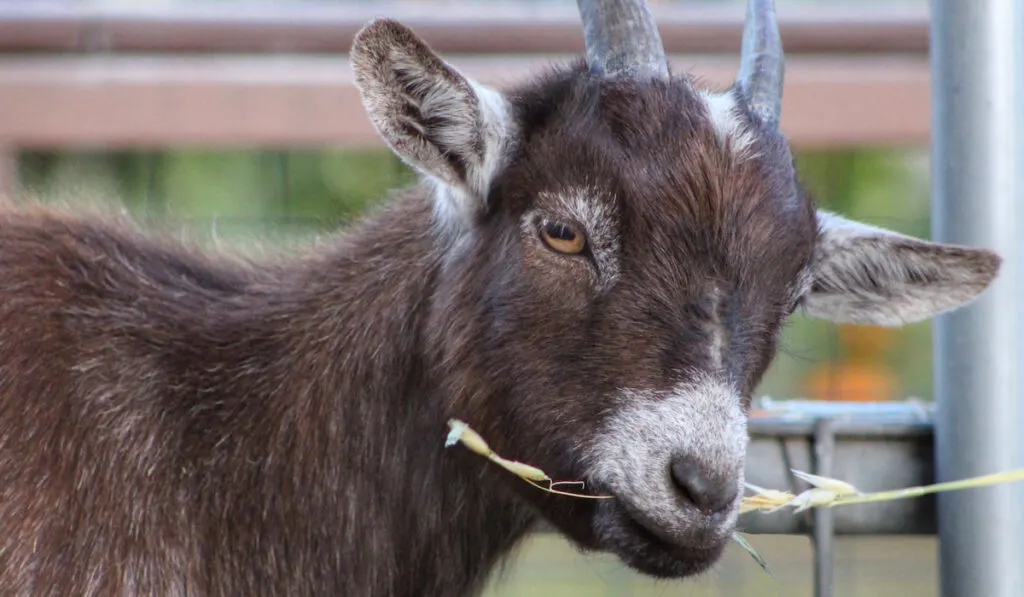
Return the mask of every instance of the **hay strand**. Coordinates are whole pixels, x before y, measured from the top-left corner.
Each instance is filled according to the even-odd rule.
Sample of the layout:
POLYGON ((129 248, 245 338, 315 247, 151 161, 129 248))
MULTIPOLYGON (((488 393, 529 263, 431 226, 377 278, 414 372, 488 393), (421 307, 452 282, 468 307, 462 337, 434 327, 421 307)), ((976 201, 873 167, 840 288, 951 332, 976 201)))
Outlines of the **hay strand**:
MULTIPOLYGON (((832 507, 906 499, 942 492, 983 487, 1012 482, 1024 481, 1024 468, 961 480, 901 489, 864 493, 848 482, 791 469, 793 475, 809 484, 811 488, 795 495, 789 492, 763 488, 749 483, 745 486, 755 495, 742 497, 740 514, 751 512, 773 512, 792 507, 794 515, 811 508, 832 507)), ((586 488, 583 481, 554 481, 539 468, 523 463, 502 458, 492 450, 483 438, 462 421, 453 418, 447 422, 450 429, 445 442, 446 448, 461 443, 473 452, 485 457, 539 489, 553 494, 586 499, 610 499, 615 496, 577 493, 555 489, 561 485, 577 485, 582 489, 586 488)), ((731 537, 751 555, 763 570, 774 577, 765 559, 737 532, 731 537)))
POLYGON ((450 429, 446 439, 445 446, 450 447, 460 442, 473 452, 483 456, 532 485, 542 490, 553 494, 586 499, 610 499, 614 496, 593 495, 564 491, 554 488, 560 485, 577 485, 585 489, 585 483, 581 481, 554 481, 540 469, 527 464, 506 459, 496 454, 481 436, 474 431, 465 423, 456 419, 452 419, 447 422, 450 429))

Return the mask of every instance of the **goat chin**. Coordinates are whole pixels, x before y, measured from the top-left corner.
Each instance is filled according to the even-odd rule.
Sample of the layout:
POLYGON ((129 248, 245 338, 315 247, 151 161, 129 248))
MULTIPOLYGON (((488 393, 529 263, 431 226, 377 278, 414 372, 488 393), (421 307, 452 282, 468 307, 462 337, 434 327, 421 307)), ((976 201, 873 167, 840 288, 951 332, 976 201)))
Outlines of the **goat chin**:
POLYGON ((636 571, 659 578, 686 578, 704 573, 719 561, 735 530, 741 496, 727 509, 707 514, 678 499, 670 499, 659 507, 650 503, 649 496, 632 496, 608 491, 597 483, 587 485, 602 495, 611 495, 612 499, 576 501, 575 505, 580 507, 548 517, 548 522, 583 551, 611 554, 636 571), (661 522, 668 517, 672 517, 670 525, 661 522))
POLYGON ((731 511, 708 516, 690 511, 680 512, 681 526, 687 530, 681 534, 654 523, 646 513, 634 511, 621 500, 608 500, 598 506, 593 519, 596 541, 603 550, 614 554, 626 564, 640 572, 660 578, 681 578, 701 574, 716 564, 722 555, 734 529, 735 517, 731 511))

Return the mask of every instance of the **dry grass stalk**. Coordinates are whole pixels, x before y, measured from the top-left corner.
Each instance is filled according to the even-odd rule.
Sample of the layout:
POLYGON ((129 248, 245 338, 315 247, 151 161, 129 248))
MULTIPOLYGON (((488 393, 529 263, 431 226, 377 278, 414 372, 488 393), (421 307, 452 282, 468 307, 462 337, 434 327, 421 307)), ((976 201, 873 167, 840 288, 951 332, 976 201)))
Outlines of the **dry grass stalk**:
MULTIPOLYGON (((743 497, 741 513, 756 511, 772 512, 786 508, 793 508, 796 513, 815 507, 831 507, 912 498, 934 493, 980 487, 1020 481, 1024 481, 1024 468, 962 480, 902 489, 868 493, 863 493, 847 482, 832 478, 819 476, 796 470, 791 471, 793 475, 811 485, 810 489, 795 495, 789 492, 762 488, 748 483, 747 487, 756 495, 743 497)), ((590 495, 554 490, 550 486, 569 484, 583 486, 583 481, 554 481, 540 469, 520 462, 508 460, 497 455, 480 436, 462 421, 452 419, 448 423, 451 430, 446 438, 446 447, 461 442, 472 451, 486 457, 507 470, 546 491, 567 496, 591 499, 608 499, 614 497, 605 495, 590 495), (548 488, 539 484, 548 483, 548 488)))
POLYGON ((609 499, 614 496, 590 495, 559 490, 554 488, 560 485, 579 485, 582 489, 586 485, 581 481, 554 481, 540 469, 520 462, 508 460, 497 455, 480 436, 465 423, 452 418, 448 423, 450 430, 445 443, 446 447, 452 446, 459 442, 472 451, 483 456, 538 488, 551 493, 573 497, 588 499, 609 499), (547 482, 547 487, 541 484, 547 482))
POLYGON ((764 489, 750 484, 746 484, 756 495, 744 498, 741 512, 758 511, 771 512, 789 507, 798 512, 814 507, 831 507, 887 501, 917 497, 942 492, 989 486, 1020 481, 1024 481, 1024 468, 1009 471, 970 478, 963 480, 901 489, 867 493, 862 493, 850 484, 834 479, 812 475, 800 471, 792 470, 794 475, 810 483, 813 487, 795 496, 787 492, 764 489))
MULTIPOLYGON (((988 486, 1005 483, 1024 481, 1024 468, 962 480, 902 489, 868 493, 863 493, 849 483, 796 470, 791 471, 793 475, 809 484, 811 488, 795 495, 788 492, 763 488, 747 483, 747 487, 755 495, 743 497, 740 513, 760 511, 769 513, 788 508, 798 513, 810 508, 829 507, 904 499, 941 492, 988 486)), ((449 447, 461 442, 470 450, 487 458, 531 484, 550 493, 586 499, 609 499, 615 496, 574 493, 555 489, 558 485, 577 485, 584 488, 583 481, 554 481, 540 469, 520 462, 505 459, 496 454, 481 437, 464 422, 452 418, 448 423, 450 429, 445 446, 449 447)), ((732 536, 758 563, 767 573, 772 574, 766 562, 742 536, 737 533, 732 536)))

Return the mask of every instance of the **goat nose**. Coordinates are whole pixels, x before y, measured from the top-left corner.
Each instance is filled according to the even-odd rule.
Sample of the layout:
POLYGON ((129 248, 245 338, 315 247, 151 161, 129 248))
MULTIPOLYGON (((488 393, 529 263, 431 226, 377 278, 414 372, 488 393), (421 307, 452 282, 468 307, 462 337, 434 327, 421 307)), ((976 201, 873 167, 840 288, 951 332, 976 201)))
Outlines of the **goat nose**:
POLYGON ((693 504, 705 514, 711 514, 728 508, 734 501, 738 494, 738 485, 734 480, 709 476, 706 470, 688 458, 677 456, 672 461, 670 468, 672 478, 682 496, 693 504))

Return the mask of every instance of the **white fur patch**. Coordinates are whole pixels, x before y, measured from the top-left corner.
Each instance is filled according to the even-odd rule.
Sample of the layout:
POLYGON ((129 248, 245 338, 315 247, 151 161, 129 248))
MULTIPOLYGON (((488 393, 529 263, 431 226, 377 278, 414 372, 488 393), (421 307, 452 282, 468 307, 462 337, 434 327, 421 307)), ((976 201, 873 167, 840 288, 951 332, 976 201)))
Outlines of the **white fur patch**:
POLYGON ((827 210, 819 209, 816 213, 819 227, 824 233, 825 239, 838 240, 865 235, 892 236, 899 236, 905 238, 911 238, 898 233, 846 218, 827 210))
MULTIPOLYGON (((463 155, 472 156, 467 165, 466 179, 460 184, 449 184, 440 178, 430 177, 434 187, 435 212, 439 225, 448 231, 461 229, 484 201, 491 184, 507 163, 507 159, 514 144, 515 127, 507 101, 501 93, 471 80, 467 80, 475 93, 479 108, 478 118, 471 127, 445 127, 441 138, 443 146, 464 148, 463 155), (482 155, 474 153, 469 140, 477 135, 483 140, 482 155)), ((432 108, 467 109, 463 105, 438 102, 432 108)))
POLYGON ((435 220, 438 227, 447 237, 462 230, 466 222, 465 214, 467 209, 466 204, 473 200, 463 191, 449 185, 435 177, 429 176, 425 179, 431 186, 433 190, 432 194, 435 220))
POLYGON ((723 147, 728 146, 737 156, 745 159, 753 157, 750 152, 754 142, 754 135, 745 125, 736 112, 736 99, 731 93, 716 94, 705 90, 702 94, 710 118, 717 136, 723 147))
POLYGON ((710 312, 711 318, 708 324, 708 332, 710 337, 709 348, 709 360, 713 368, 717 370, 723 368, 727 339, 727 334, 722 321, 719 316, 719 309, 722 297, 720 288, 716 285, 712 288, 710 312))
POLYGON ((484 155, 471 175, 471 180, 466 182, 484 198, 494 179, 507 164, 516 127, 510 111, 510 107, 505 97, 498 91, 477 83, 472 79, 468 80, 476 95, 480 106, 481 136, 484 142, 484 155))
POLYGON ((791 299, 795 302, 809 294, 812 288, 814 280, 813 268, 809 266, 802 269, 799 273, 794 284, 791 288, 791 299))
POLYGON ((647 520, 663 529, 672 536, 685 537, 692 532, 695 524, 693 512, 681 509, 678 491, 672 481, 670 467, 673 456, 682 455, 718 478, 735 480, 738 494, 732 509, 716 531, 726 533, 736 522, 744 481, 744 463, 748 440, 746 419, 738 392, 716 376, 703 374, 666 392, 623 389, 618 397, 620 408, 609 417, 589 448, 584 453, 590 476, 627 503, 631 510, 643 512, 647 520))

